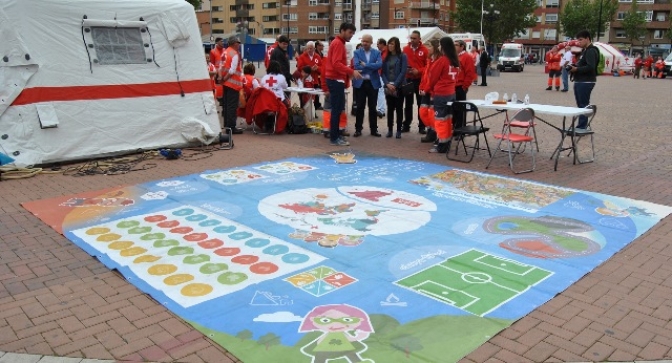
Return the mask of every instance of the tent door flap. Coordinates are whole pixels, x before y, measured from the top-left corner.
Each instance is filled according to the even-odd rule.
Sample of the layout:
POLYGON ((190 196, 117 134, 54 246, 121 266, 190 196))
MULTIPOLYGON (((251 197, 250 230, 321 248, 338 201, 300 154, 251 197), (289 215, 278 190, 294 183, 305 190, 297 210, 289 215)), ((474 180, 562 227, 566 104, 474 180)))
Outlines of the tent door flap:
POLYGON ((37 104, 36 107, 40 124, 41 129, 54 128, 58 127, 59 121, 55 110, 52 104, 37 104))

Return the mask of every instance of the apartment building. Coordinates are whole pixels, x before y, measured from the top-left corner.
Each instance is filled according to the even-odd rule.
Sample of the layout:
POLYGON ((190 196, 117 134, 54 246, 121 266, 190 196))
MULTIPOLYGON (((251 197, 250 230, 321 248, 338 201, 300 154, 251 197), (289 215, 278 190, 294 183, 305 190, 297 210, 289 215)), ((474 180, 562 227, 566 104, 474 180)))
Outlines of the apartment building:
POLYGON ((670 0, 637 0, 638 12, 644 13, 646 20, 646 35, 638 40, 631 42, 622 26, 622 21, 631 10, 633 0, 619 0, 619 7, 614 21, 612 21, 609 31, 610 40, 613 45, 623 51, 642 52, 650 53, 654 56, 665 56, 671 52, 670 39, 665 36, 670 27, 670 19, 672 11, 672 4, 670 0))
POLYGON ((289 35, 294 45, 301 45, 310 40, 323 40, 338 32, 340 25, 344 22, 354 23, 358 29, 383 29, 395 27, 439 26, 446 30, 450 30, 449 12, 454 9, 454 1, 448 0, 285 0, 278 1, 262 0, 212 0, 212 26, 214 36, 225 35, 241 31, 241 24, 249 34, 264 40, 271 40, 280 34, 289 35))
POLYGON ((559 42, 565 40, 565 36, 561 34, 559 20, 561 10, 567 0, 537 0, 537 7, 532 14, 536 20, 536 24, 533 28, 528 28, 524 33, 514 39, 515 42, 520 43, 524 45, 524 53, 535 53, 543 56, 547 50, 559 42))

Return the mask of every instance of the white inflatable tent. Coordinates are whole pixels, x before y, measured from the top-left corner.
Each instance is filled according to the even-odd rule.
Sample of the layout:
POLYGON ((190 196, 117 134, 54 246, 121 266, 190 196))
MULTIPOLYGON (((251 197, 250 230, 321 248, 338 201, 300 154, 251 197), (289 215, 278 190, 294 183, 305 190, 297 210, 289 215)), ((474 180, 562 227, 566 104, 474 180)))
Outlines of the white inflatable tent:
POLYGON ((631 59, 628 63, 628 59, 617 49, 611 45, 607 43, 596 42, 592 44, 594 44, 599 50, 604 57, 605 61, 605 65, 604 69, 603 74, 612 74, 613 70, 616 69, 622 70, 627 72, 631 72, 634 67, 634 63, 631 59))
POLYGON ((14 158, 16 167, 110 155, 136 150, 182 145, 194 142, 210 143, 218 136, 220 127, 194 9, 185 0, 3 0, 0 4, 0 121, 0 151, 14 158))
POLYGON ((379 38, 384 38, 387 42, 391 37, 395 37, 399 38, 401 48, 405 47, 409 41, 410 35, 412 31, 416 30, 420 31, 422 43, 426 43, 433 39, 440 39, 448 34, 443 31, 438 27, 420 27, 414 28, 409 28, 377 29, 365 29, 357 31, 346 45, 349 57, 349 59, 352 58, 356 45, 360 43, 363 35, 367 34, 372 36, 374 44, 372 45, 375 47, 379 38))

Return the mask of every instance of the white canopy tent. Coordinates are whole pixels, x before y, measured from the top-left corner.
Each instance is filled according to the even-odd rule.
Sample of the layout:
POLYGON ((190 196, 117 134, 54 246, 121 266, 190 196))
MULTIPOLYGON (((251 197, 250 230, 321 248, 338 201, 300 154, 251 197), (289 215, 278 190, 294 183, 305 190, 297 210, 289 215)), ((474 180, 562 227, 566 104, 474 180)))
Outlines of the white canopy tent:
POLYGON ((194 142, 210 143, 218 136, 220 127, 210 80, 205 63, 199 30, 193 7, 185 0, 116 0, 112 2, 96 0, 3 0, 0 4, 0 103, 0 151, 14 158, 16 167, 87 158, 136 150, 182 145, 194 142))
POLYGON ((374 47, 378 39, 381 38, 385 39, 386 41, 393 37, 396 37, 400 39, 400 44, 402 48, 409 42, 411 32, 418 30, 420 33, 422 42, 425 43, 433 39, 439 39, 448 35, 438 27, 418 27, 416 28, 404 28, 382 29, 368 29, 358 30, 351 39, 349 43, 354 47, 361 42, 361 39, 364 34, 368 34, 372 36, 374 43, 374 47))

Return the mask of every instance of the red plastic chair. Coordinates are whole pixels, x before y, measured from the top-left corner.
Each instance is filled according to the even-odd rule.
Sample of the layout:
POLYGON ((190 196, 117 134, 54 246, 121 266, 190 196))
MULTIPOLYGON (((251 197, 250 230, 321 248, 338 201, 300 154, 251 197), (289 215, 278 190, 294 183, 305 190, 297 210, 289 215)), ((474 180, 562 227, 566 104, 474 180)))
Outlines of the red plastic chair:
POLYGON ((532 144, 536 139, 534 111, 530 108, 524 108, 517 112, 512 119, 505 123, 502 133, 492 135, 496 139, 500 139, 495 151, 492 155, 486 169, 488 168, 499 150, 508 154, 510 168, 516 174, 534 171, 536 167, 536 160, 535 149, 532 144), (531 152, 532 162, 532 167, 529 169, 517 171, 514 168, 514 160, 517 154, 521 153, 521 147, 525 148, 527 143, 529 143, 531 152), (512 132, 514 130, 523 128, 525 130, 524 134, 512 132), (501 146, 505 140, 506 144, 504 150, 501 146), (514 121, 518 126, 513 126, 514 121))

